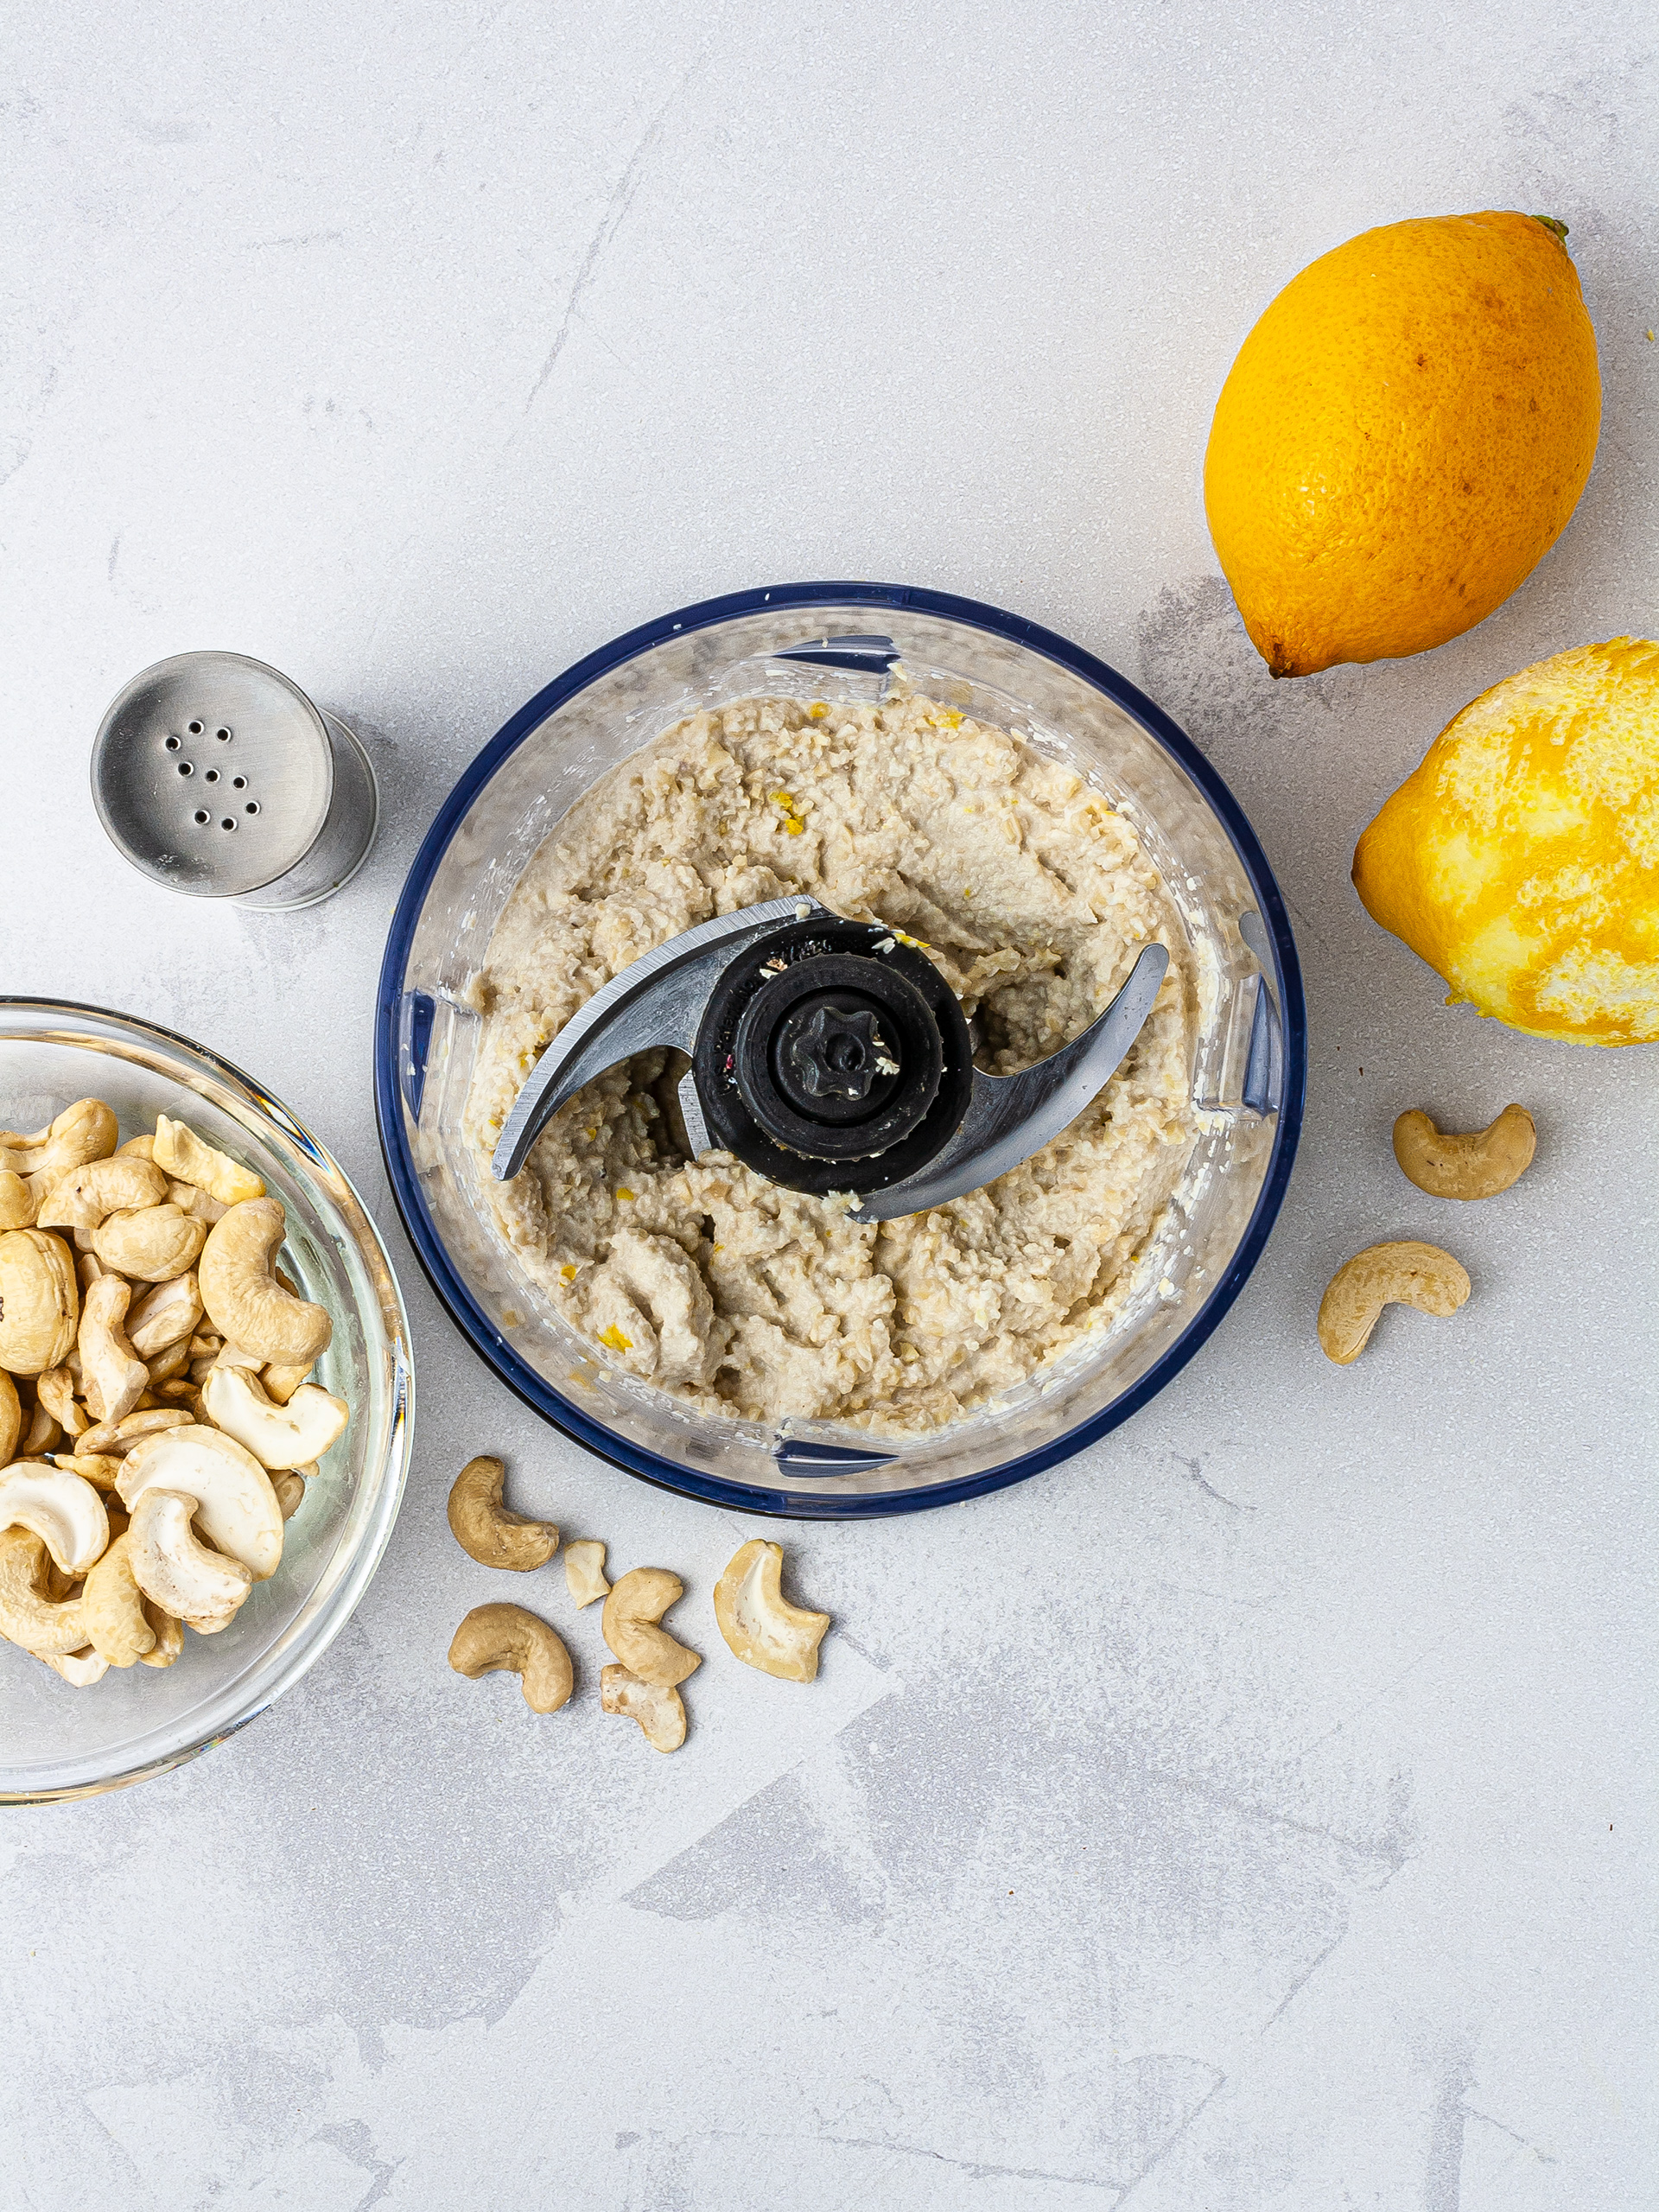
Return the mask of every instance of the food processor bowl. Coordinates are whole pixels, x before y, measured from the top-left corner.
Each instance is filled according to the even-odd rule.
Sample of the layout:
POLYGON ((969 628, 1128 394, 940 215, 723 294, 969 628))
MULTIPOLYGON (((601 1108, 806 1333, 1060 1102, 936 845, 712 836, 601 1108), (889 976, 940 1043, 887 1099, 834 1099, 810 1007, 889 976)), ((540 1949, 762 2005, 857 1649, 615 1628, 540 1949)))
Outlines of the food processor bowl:
POLYGON ((0 1126, 41 1128, 73 1100, 97 1096, 116 1111, 123 1140, 152 1132, 159 1114, 184 1121, 207 1141, 255 1170, 286 1210, 282 1263, 306 1298, 327 1307, 334 1329, 315 1378, 351 1405, 347 1430, 323 1458, 285 1532, 282 1562, 270 1580, 257 1584, 226 1629, 209 1636, 187 1632, 181 1656, 166 1669, 136 1664, 76 1688, 29 1653, 0 1641, 0 1804, 87 1796, 168 1770, 226 1738, 291 1688, 330 1645, 365 1592, 388 1541, 403 1494, 413 1415, 409 1332, 398 1286, 378 1236, 342 1169, 286 1109, 232 1065, 174 1033, 124 1015, 67 1003, 0 998, 0 1126))
POLYGON ((647 1481, 741 1511, 805 1517, 859 1517, 959 1501, 1052 1466, 1125 1420, 1179 1372, 1218 1323, 1260 1255, 1287 1188, 1301 1120, 1306 1031, 1299 965, 1282 899, 1256 838, 1219 776, 1166 715, 1109 667, 1038 626, 984 605, 905 586, 833 582, 787 585, 707 601, 635 630, 577 664, 526 704, 474 760, 441 810, 409 874, 390 932, 377 1009, 376 1106, 390 1180, 413 1245, 445 1307, 486 1362, 531 1407, 577 1442, 647 1481), (1167 1208, 1135 1263, 1129 1297, 1110 1324, 1018 1386, 931 1433, 901 1436, 848 1422, 711 1416, 613 1366, 559 1316, 494 1227, 484 1178, 461 1134, 481 1025, 466 995, 521 872, 571 805, 596 779, 687 715, 760 694, 868 704, 901 683, 999 727, 1077 771, 1133 823, 1162 874, 1189 942, 1196 986, 1192 1090, 1200 1131, 1167 1208))

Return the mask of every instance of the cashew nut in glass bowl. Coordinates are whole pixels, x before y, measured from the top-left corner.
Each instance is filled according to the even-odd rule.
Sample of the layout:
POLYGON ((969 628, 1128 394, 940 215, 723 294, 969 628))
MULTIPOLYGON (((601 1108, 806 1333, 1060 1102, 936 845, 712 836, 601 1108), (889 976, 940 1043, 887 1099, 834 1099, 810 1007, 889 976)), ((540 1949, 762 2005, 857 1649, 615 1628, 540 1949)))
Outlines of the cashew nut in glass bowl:
POLYGON ((332 1339, 327 1311, 300 1297, 273 1264, 285 1233, 285 1210, 257 1174, 163 1115, 153 1135, 119 1144, 117 1116, 102 1100, 80 1099, 34 1135, 0 1131, 0 1635, 42 1660, 73 1687, 92 1686, 111 1668, 167 1667, 181 1653, 185 1626, 205 1637, 225 1629, 254 1586, 280 1570, 286 1523, 302 1505, 306 1478, 348 1426, 347 1402, 306 1379, 332 1339))

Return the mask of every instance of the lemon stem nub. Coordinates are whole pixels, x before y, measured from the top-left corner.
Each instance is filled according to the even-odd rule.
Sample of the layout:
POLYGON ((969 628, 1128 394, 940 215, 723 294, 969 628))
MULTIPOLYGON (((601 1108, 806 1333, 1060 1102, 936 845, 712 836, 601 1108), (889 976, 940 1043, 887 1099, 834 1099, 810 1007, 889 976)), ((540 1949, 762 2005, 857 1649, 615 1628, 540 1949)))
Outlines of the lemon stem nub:
POLYGON ((1568 234, 1568 226, 1558 219, 1535 215, 1535 219, 1558 236, 1564 245, 1568 234))

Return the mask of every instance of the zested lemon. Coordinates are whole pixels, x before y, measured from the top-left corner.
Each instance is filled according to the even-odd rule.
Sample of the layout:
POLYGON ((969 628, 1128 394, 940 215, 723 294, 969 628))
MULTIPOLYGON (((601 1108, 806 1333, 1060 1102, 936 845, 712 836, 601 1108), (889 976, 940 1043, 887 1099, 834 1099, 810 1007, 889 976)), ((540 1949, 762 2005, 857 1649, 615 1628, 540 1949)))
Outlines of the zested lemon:
POLYGON ((1493 612, 1518 586, 1565 527, 1589 475, 1599 429, 1600 392, 1594 334, 1560 225, 1517 213, 1494 212, 1399 222, 1365 232, 1307 266, 1271 303, 1246 339, 1219 396, 1206 454, 1204 493, 1212 540, 1250 637, 1276 677, 1414 653, 1459 635, 1493 612))
POLYGON ((1354 857, 1353 880, 1368 911, 1433 967, 1451 986, 1450 995, 1532 1035, 1610 1046, 1659 1039, 1659 642, 1623 638, 1559 654, 1497 684, 1457 715, 1362 835, 1354 857))

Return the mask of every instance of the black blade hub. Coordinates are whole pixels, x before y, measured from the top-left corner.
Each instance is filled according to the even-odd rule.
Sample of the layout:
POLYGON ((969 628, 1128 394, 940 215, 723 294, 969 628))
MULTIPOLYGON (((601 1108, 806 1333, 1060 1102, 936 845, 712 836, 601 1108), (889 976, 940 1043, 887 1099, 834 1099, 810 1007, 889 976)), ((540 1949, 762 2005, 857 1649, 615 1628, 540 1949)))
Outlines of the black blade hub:
POLYGON ((723 975, 703 1018, 693 1054, 698 1091, 713 1139, 769 1179, 810 1192, 884 1187, 927 1164, 954 1134, 965 1111, 972 1079, 971 1046, 965 1021, 949 985, 925 955, 884 927, 821 916, 782 928, 739 954, 723 975))

